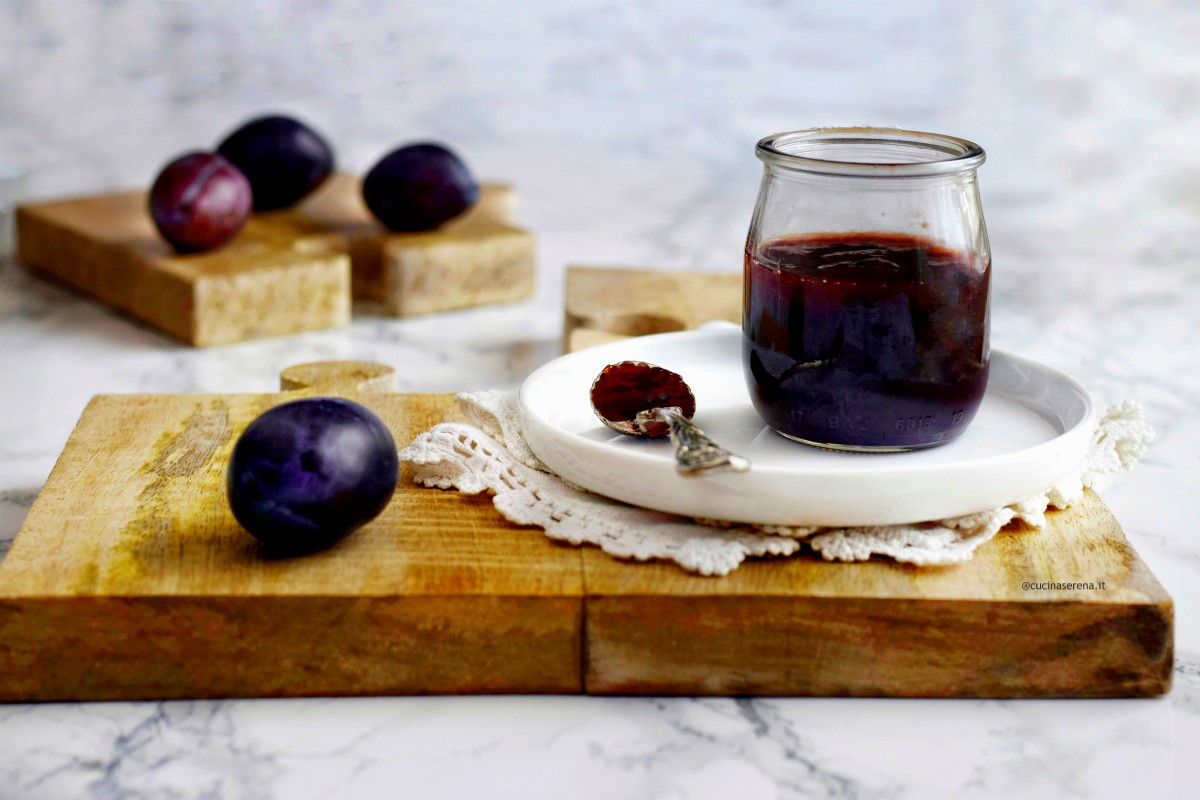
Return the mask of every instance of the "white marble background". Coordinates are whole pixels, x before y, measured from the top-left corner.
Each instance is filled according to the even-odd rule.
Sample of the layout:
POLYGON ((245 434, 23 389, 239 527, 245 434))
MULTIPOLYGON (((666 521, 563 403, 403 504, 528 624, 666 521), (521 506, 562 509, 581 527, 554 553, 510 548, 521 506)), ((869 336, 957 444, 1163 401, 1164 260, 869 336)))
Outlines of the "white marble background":
POLYGON ((563 264, 591 263, 736 270, 758 176, 752 142, 773 130, 843 122, 903 125, 973 138, 990 152, 981 177, 995 259, 994 344, 1073 372, 1107 401, 1131 397, 1142 403, 1161 436, 1139 469, 1112 482, 1103 495, 1176 602, 1176 687, 1160 700, 1065 702, 531 698, 451 698, 0 706, 0 799, 13 798, 692 798, 1050 798, 1200 797, 1200 457, 1200 357, 1200 5, 1190 2, 906 0, 902 2, 377 2, 0 0, 0 159, 27 169, 26 197, 42 197, 142 184, 174 153, 214 143, 243 117, 272 108, 299 113, 329 135, 347 168, 361 170, 394 144, 431 137, 451 142, 482 177, 515 181, 522 193, 522 218, 540 235, 541 289, 535 302, 404 321, 360 317, 349 329, 202 351, 190 350, 61 289, 0 265, 0 556, 14 536, 87 399, 96 392, 270 391, 282 366, 316 358, 363 358, 395 364, 405 389, 434 391, 517 385, 527 372, 557 352, 563 264))

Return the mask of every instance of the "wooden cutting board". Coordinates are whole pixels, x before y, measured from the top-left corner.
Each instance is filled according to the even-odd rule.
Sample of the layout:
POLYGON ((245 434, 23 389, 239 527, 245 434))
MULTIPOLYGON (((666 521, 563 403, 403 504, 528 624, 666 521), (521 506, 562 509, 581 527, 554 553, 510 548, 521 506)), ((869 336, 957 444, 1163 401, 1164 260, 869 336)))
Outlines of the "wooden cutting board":
POLYGON ((23 205, 17 209, 18 259, 33 270, 62 282, 190 344, 206 346, 340 326, 350 322, 352 296, 370 302, 368 311, 403 316, 518 300, 531 296, 535 287, 536 242, 531 232, 515 227, 516 192, 505 184, 483 184, 479 202, 463 215, 428 233, 389 233, 374 221, 361 199, 357 178, 336 173, 311 197, 292 210, 255 214, 235 238, 216 250, 179 256, 160 238, 148 214, 146 192, 134 191, 23 205))
POLYGON ((1090 493, 1072 510, 1052 514, 1040 533, 1012 525, 962 566, 920 569, 881 561, 845 565, 803 556, 750 562, 725 578, 696 577, 667 564, 621 563, 594 549, 555 545, 535 529, 510 525, 481 497, 415 487, 405 469, 394 499, 379 518, 326 552, 299 558, 267 559, 231 516, 223 493, 227 458, 240 431, 263 410, 303 394, 341 394, 379 412, 401 444, 453 413, 450 396, 389 394, 390 369, 356 362, 329 362, 285 371, 281 395, 102 395, 91 400, 0 569, 0 700, 15 701, 449 693, 860 695, 935 697, 1089 697, 1158 695, 1170 688, 1173 646, 1173 605, 1100 500, 1090 493), (1025 582, 1070 584, 1059 588, 1025 589, 1025 582))
POLYGON ((730 273, 652 270, 633 268, 568 265, 565 276, 563 347, 568 352, 629 337, 693 329, 710 321, 719 320, 740 323, 742 310, 742 275, 730 273))
POLYGON ((315 231, 335 234, 351 257, 353 297, 370 302, 373 311, 396 316, 406 316, 513 301, 530 297, 535 290, 536 240, 531 232, 516 226, 518 196, 514 188, 506 184, 483 183, 478 202, 461 216, 430 232, 395 233, 384 230, 369 212, 362 199, 359 178, 340 173, 332 176, 325 186, 292 211, 275 213, 274 222, 305 235, 315 231))

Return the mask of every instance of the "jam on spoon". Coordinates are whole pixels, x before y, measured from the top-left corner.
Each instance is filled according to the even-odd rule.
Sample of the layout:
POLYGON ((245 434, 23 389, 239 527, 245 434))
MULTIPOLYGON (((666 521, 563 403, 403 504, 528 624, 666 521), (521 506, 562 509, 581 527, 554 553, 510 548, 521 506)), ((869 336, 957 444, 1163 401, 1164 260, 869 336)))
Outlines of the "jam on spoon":
POLYGON ((749 460, 733 454, 713 442, 690 420, 696 409, 695 397, 680 375, 655 365, 637 361, 625 361, 606 366, 593 382, 590 393, 593 410, 606 426, 623 434, 652 438, 666 436, 676 445, 676 469, 685 476, 721 471, 743 472, 749 469, 749 460))

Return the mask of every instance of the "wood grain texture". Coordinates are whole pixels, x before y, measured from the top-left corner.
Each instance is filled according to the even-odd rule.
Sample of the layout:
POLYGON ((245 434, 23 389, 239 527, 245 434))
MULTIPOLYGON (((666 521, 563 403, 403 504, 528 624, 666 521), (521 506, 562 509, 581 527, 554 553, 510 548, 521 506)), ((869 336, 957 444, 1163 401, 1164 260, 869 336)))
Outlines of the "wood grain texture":
POLYGON ((190 344, 207 346, 345 325, 350 319, 350 263, 338 237, 316 230, 297 235, 281 229, 265 215, 253 217, 238 236, 217 250, 184 256, 177 255, 158 235, 148 215, 145 192, 127 192, 79 199, 26 205, 17 209, 18 258, 25 264, 190 344))
POLYGON ((675 272, 610 267, 568 266, 566 274, 564 328, 563 340, 565 353, 633 336, 693 329, 707 322, 720 320, 741 323, 741 303, 742 279, 741 273, 675 272))
POLYGON ((536 240, 532 233, 515 226, 517 194, 510 185, 494 183, 482 183, 479 201, 468 211, 431 232, 389 233, 374 220, 362 200, 359 179, 345 174, 337 174, 294 211, 278 212, 279 221, 300 231, 317 230, 339 234, 352 258, 354 297, 371 302, 374 310, 397 317, 519 300, 533 295, 536 273, 536 240))
POLYGON ((499 692, 587 692, 603 694, 871 695, 931 697, 1078 697, 1158 695, 1170 689, 1173 643, 1173 606, 1098 497, 1090 493, 1072 510, 1053 513, 1041 532, 1012 525, 963 565, 921 569, 880 560, 857 564, 828 563, 811 556, 749 562, 725 578, 699 578, 668 564, 619 562, 597 551, 553 544, 536 529, 513 526, 502 519, 487 498, 415 487, 405 468, 394 499, 380 517, 325 552, 297 558, 267 559, 229 513, 224 491, 225 466, 237 434, 262 411, 298 396, 341 393, 377 411, 402 443, 455 413, 449 395, 391 395, 392 369, 358 361, 293 366, 280 377, 287 394, 98 396, 89 404, 0 570, 0 701, 499 692), (1032 589, 1024 582, 1091 583, 1093 588, 1032 589))
POLYGON ((1130 546, 1117 523, 1097 496, 1089 492, 1077 507, 1048 515, 1048 525, 1038 532, 1014 523, 963 565, 920 569, 879 559, 860 564, 828 563, 812 556, 750 563, 720 581, 695 577, 661 564, 632 571, 591 550, 584 554, 585 582, 588 590, 586 690, 598 694, 730 694, 955 697, 1086 697, 1159 695, 1170 689, 1173 656, 1173 610, 1171 600, 1130 546), (1092 588, 1045 590, 1024 587, 1025 583, 1092 583, 1092 588))
MULTIPOLYGON (((0 570, 0 700, 32 700, 478 692, 579 692, 581 685, 582 570, 579 551, 554 545, 535 532, 505 524, 486 498, 419 489, 405 470, 393 499, 382 515, 329 550, 302 558, 264 559, 255 540, 239 528, 228 508, 224 490, 226 461, 239 432, 262 411, 305 393, 333 393, 335 382, 317 379, 310 388, 282 395, 174 396, 98 396, 90 403, 0 570)), ((376 411, 403 443, 449 414, 449 397, 348 392, 339 390, 376 411)), ((285 380, 306 384, 293 370, 285 380)))

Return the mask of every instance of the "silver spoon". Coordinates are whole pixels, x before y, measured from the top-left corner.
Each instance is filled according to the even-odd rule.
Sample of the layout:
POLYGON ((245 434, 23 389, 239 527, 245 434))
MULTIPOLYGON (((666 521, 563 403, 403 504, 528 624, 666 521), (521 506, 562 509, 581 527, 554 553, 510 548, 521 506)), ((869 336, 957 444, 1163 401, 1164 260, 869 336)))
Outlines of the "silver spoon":
POLYGON ((688 386, 678 374, 646 362, 626 361, 606 366, 593 382, 590 393, 593 410, 606 426, 623 434, 647 437, 669 436, 675 447, 676 468, 681 475, 690 476, 724 471, 745 472, 750 468, 750 461, 719 446, 705 435, 690 419, 695 412, 695 397, 688 386))

